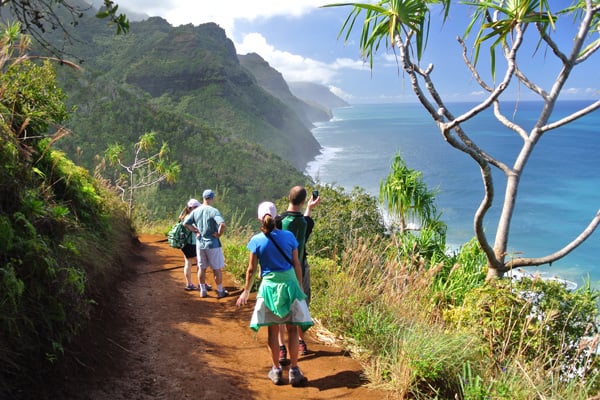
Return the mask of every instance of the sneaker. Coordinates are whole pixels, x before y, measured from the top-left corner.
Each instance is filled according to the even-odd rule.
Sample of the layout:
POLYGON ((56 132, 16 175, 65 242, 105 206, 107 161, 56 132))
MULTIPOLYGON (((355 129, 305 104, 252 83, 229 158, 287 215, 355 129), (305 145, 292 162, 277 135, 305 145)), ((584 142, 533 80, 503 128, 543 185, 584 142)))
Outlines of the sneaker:
POLYGON ((212 286, 209 284, 205 284, 206 289, 207 291, 211 291, 212 290, 212 286))
POLYGON ((298 367, 294 367, 289 369, 289 381, 290 383, 293 387, 297 387, 303 385, 306 381, 307 383, 307 379, 303 374, 298 367))
POLYGON ((268 374, 269 379, 276 385, 280 385, 282 382, 282 369, 280 368, 271 368, 268 374))
POLYGON ((207 291, 202 289, 201 287, 199 291, 200 293, 200 297, 202 298, 206 298, 207 296, 207 291))
POLYGON ((305 342, 303 341, 305 340, 299 340, 299 354, 302 355, 306 355, 308 354, 308 350, 305 342))
POLYGON ((192 284, 189 284, 184 287, 184 290, 189 291, 198 290, 198 286, 197 288, 196 286, 192 284))
POLYGON ((227 290, 223 289, 224 290, 218 290, 217 293, 217 297, 218 299, 223 298, 229 295, 229 292, 227 290))
POLYGON ((285 366, 289 365, 290 364, 290 360, 287 357, 287 351, 286 346, 282 345, 279 349, 279 361, 280 365, 285 366))

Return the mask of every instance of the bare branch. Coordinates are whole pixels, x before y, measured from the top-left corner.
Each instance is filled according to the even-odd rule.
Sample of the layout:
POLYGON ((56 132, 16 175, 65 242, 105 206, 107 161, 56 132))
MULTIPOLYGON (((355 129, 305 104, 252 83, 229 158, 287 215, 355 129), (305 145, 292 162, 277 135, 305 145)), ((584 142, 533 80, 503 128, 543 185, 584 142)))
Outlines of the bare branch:
POLYGON ((599 49, 600 49, 600 40, 595 43, 595 45, 591 47, 584 51, 584 52, 580 57, 579 56, 575 62, 577 64, 581 63, 585 61, 599 49))
POLYGON ((497 100, 494 104, 494 114, 498 121, 508 128, 514 131, 524 140, 528 140, 527 133, 518 125, 509 120, 502 114, 500 110, 500 106, 497 100))
POLYGON ((483 224, 485 216, 493 204, 494 194, 495 194, 491 170, 488 165, 480 165, 480 170, 485 190, 484 191, 484 196, 480 204, 475 213, 474 220, 474 229, 478 242, 485 253, 487 260, 497 268, 501 268, 503 264, 497 257, 485 234, 483 224))
POLYGON ((572 122, 600 108, 600 100, 597 101, 584 108, 561 119, 552 123, 543 126, 538 129, 543 133, 555 129, 572 122))
POLYGON ((510 268, 525 266, 537 266, 545 264, 549 264, 562 258, 578 247, 580 245, 593 233, 600 223, 600 208, 594 217, 586 228, 572 241, 560 250, 545 257, 533 258, 518 258, 510 261, 507 265, 510 268))
POLYGON ((541 38, 552 50, 555 55, 560 59, 563 64, 569 63, 569 60, 566 55, 567 54, 562 53, 556 44, 552 39, 546 32, 543 25, 539 23, 536 23, 536 28, 541 38))
MULTIPOLYGON (((574 39, 572 49, 568 59, 563 61, 563 67, 557 77, 550 93, 550 98, 555 99, 558 97, 576 63, 579 56, 589 29, 594 20, 594 13, 591 8, 591 2, 586 2, 586 11, 584 16, 581 21, 576 37, 574 39)), ((544 122, 548 120, 545 118, 544 122)))
POLYGON ((470 61, 467 54, 467 49, 465 44, 462 38, 457 36, 457 40, 462 48, 462 54, 463 60, 469 70, 475 79, 483 89, 490 93, 493 91, 493 87, 486 84, 481 77, 479 73, 475 67, 470 61))
POLYGON ((522 83, 528 88, 532 91, 540 96, 545 100, 549 99, 548 98, 548 94, 544 89, 537 85, 527 78, 527 76, 517 67, 519 66, 515 66, 515 75, 521 83, 522 83))
POLYGON ((523 39, 523 33, 522 29, 519 29, 519 24, 515 29, 517 33, 514 41, 510 49, 506 54, 506 58, 508 63, 507 69, 504 78, 500 83, 490 94, 487 98, 478 105, 472 108, 472 109, 448 123, 450 128, 472 118, 484 110, 490 107, 506 89, 508 87, 514 73, 516 64, 516 54, 522 43, 523 39))

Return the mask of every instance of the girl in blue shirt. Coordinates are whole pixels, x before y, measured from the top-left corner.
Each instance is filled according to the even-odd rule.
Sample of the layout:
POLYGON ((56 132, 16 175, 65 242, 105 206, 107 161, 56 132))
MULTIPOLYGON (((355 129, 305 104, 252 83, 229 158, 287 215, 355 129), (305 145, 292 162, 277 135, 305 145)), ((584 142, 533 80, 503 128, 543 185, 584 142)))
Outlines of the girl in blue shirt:
POLYGON ((279 325, 286 325, 288 333, 288 343, 291 365, 289 372, 289 381, 292 386, 299 386, 307 381, 298 367, 298 334, 297 325, 305 332, 313 323, 305 300, 306 296, 303 292, 299 283, 301 279, 301 268, 298 256, 298 243, 292 232, 275 229, 275 217, 277 213, 274 203, 264 202, 258 206, 258 218, 261 222, 261 233, 254 235, 250 240, 247 246, 250 252, 244 289, 236 303, 239 306, 247 304, 254 277, 260 263, 261 282, 257 296, 256 303, 249 327, 256 331, 262 326, 268 326, 268 345, 272 360, 272 367, 268 376, 277 385, 282 383, 282 368, 279 364, 279 343, 278 339, 279 325))

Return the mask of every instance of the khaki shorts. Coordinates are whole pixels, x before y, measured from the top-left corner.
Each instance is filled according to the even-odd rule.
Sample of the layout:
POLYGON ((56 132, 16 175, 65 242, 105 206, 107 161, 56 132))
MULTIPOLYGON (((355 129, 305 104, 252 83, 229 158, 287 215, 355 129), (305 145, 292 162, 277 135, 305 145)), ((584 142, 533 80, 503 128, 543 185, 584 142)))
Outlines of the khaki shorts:
POLYGON ((222 250, 221 246, 217 248, 203 249, 197 249, 198 255, 198 267, 203 270, 210 267, 214 270, 219 270, 223 268, 225 264, 222 250))

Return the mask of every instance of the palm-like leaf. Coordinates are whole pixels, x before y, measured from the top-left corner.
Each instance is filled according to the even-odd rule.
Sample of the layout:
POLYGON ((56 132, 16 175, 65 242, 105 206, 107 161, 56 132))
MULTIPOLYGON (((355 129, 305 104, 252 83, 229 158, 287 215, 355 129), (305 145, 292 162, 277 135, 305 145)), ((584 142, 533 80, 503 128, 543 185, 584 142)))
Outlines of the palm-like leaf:
POLYGON ((419 60, 426 42, 429 16, 429 5, 438 3, 442 3, 448 8, 451 0, 435 1, 409 0, 381 0, 375 4, 353 3, 339 3, 326 5, 322 7, 352 6, 353 8, 341 28, 338 37, 344 36, 344 42, 348 41, 353 30, 357 19, 364 11, 365 15, 359 43, 364 58, 369 60, 372 69, 374 55, 383 41, 387 47, 393 46, 397 36, 402 37, 402 35, 415 34, 417 56, 419 60))
POLYGON ((495 75, 495 51, 498 45, 506 46, 508 41, 517 25, 535 23, 545 28, 549 26, 554 28, 554 24, 556 17, 550 12, 550 8, 547 0, 494 0, 490 1, 478 1, 464 3, 476 7, 474 15, 465 32, 465 36, 469 34, 475 26, 479 26, 474 46, 474 64, 476 66, 481 46, 485 41, 494 40, 490 46, 490 51, 492 75, 495 75), (495 20, 491 17, 493 15, 497 16, 495 20))

